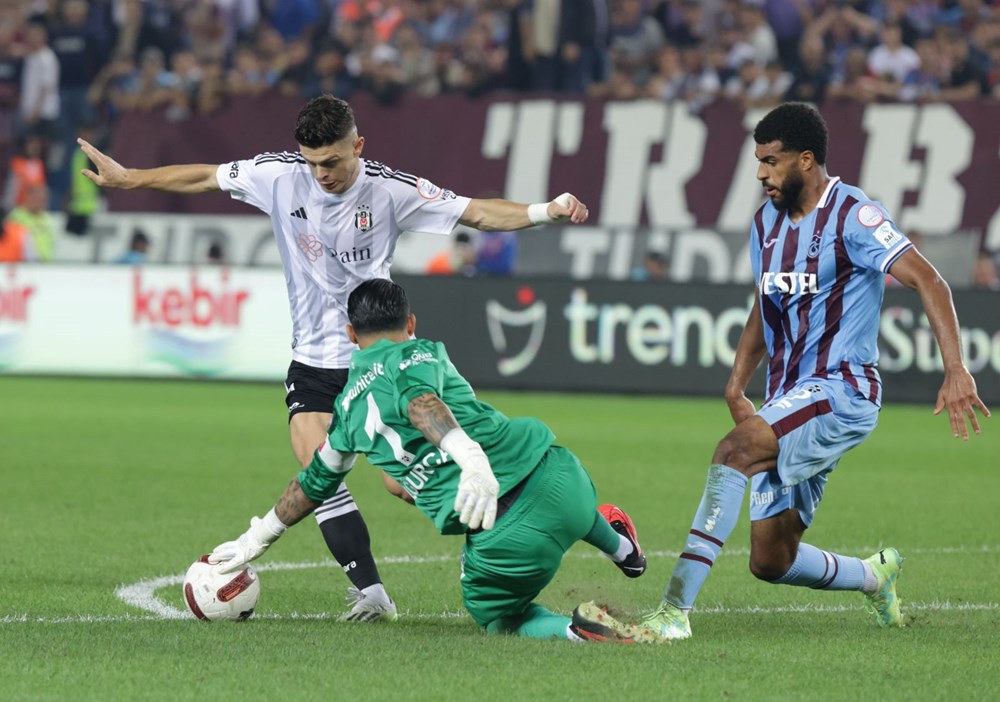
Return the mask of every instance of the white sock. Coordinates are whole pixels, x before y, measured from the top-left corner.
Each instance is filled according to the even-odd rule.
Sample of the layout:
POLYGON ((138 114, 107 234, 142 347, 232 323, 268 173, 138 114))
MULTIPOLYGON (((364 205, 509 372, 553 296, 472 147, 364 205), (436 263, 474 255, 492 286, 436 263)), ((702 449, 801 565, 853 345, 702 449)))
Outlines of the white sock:
POLYGON ((614 562, 619 563, 623 561, 633 553, 634 549, 631 541, 623 535, 619 534, 620 542, 617 551, 613 554, 608 554, 614 562))
POLYGON ((867 594, 874 593, 878 588, 877 579, 870 564, 863 560, 861 560, 864 573, 864 581, 861 590, 867 594))
POLYGON ((571 630, 571 625, 568 624, 566 630, 566 636, 567 640, 575 642, 585 642, 585 639, 584 639, 571 630))

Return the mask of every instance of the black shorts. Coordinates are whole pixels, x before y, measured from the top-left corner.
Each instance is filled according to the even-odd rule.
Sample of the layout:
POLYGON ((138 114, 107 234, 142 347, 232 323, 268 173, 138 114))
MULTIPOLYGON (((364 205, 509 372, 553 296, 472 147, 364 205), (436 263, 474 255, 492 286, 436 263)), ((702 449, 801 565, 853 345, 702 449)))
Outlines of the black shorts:
POLYGON ((334 401, 346 384, 348 376, 348 369, 328 369, 312 367, 293 360, 289 367, 285 384, 289 421, 298 412, 315 412, 334 413, 334 401))

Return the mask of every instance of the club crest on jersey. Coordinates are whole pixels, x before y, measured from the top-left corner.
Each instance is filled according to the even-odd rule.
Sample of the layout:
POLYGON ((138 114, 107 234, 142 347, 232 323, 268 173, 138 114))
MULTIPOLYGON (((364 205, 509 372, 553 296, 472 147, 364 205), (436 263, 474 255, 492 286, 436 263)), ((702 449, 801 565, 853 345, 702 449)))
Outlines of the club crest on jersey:
POLYGON ((372 217, 371 206, 366 204, 362 204, 357 207, 355 218, 355 228, 362 232, 367 232, 371 230, 373 226, 373 221, 372 217))

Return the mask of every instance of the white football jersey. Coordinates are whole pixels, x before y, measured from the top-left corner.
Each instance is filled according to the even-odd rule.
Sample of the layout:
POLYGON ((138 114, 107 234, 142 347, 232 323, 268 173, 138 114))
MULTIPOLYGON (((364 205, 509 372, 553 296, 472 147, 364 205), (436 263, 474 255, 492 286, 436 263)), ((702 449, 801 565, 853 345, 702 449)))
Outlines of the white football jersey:
POLYGON ((255 206, 270 216, 285 274, 291 314, 293 359, 316 368, 347 368, 355 347, 346 336, 348 294, 360 283, 371 278, 390 278, 389 271, 397 241, 402 231, 449 234, 471 201, 421 178, 394 170, 378 162, 361 159, 358 178, 348 191, 341 195, 325 192, 311 174, 302 156, 296 152, 263 153, 252 159, 220 164, 216 174, 220 187, 236 199, 255 206))

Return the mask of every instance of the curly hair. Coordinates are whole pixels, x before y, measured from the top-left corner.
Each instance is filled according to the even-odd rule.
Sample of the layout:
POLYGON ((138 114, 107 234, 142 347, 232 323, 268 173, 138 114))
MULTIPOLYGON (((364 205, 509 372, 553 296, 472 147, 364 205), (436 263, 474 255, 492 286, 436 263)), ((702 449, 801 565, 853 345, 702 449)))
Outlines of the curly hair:
POLYGON ((778 105, 759 121, 754 131, 755 143, 766 144, 780 140, 783 151, 811 151, 819 165, 825 165, 828 146, 828 129, 825 121, 816 108, 811 105, 800 102, 792 102, 778 105))
POLYGON ((328 94, 324 94, 310 100, 299 113, 295 125, 295 139, 298 144, 311 148, 318 148, 338 142, 352 132, 356 126, 353 111, 346 101, 328 94))

